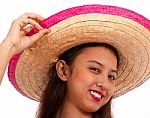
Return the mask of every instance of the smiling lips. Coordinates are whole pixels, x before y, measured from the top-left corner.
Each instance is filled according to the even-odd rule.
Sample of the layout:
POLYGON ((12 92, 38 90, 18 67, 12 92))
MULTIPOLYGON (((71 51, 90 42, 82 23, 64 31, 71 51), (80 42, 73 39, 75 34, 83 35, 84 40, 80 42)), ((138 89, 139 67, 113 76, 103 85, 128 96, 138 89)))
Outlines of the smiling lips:
POLYGON ((93 99, 98 102, 101 101, 102 97, 103 97, 103 93, 101 91, 95 90, 90 90, 90 94, 93 99))

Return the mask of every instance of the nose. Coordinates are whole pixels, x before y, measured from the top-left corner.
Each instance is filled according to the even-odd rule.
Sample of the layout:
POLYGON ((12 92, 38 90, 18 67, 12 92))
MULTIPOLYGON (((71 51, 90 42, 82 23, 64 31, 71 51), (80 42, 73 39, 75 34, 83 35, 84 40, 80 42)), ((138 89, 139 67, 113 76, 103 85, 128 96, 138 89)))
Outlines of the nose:
POLYGON ((110 83, 107 77, 108 76, 102 76, 98 78, 96 84, 96 86, 101 88, 104 89, 109 89, 110 85, 110 83))

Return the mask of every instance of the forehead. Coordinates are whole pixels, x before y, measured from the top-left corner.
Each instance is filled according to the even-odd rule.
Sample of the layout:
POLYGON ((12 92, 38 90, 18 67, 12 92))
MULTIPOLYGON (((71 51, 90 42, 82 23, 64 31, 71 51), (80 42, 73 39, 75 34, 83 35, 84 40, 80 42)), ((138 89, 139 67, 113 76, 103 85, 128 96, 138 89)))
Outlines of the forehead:
POLYGON ((82 49, 82 50, 78 56, 77 55, 76 60, 80 61, 83 60, 87 61, 86 60, 88 61, 89 60, 95 60, 105 63, 109 61, 111 63, 115 63, 116 65, 117 59, 113 52, 109 49, 105 47, 99 46, 95 46, 97 47, 89 47, 82 49))

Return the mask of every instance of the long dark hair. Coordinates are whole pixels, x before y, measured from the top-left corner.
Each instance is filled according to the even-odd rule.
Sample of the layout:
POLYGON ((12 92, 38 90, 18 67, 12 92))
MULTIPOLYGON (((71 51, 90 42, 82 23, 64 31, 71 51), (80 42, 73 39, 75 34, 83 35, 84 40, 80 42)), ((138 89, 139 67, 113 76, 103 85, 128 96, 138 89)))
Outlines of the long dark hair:
MULTIPOLYGON (((61 107, 63 103, 64 98, 66 93, 66 82, 61 80, 58 76, 55 67, 56 63, 53 63, 50 68, 49 75, 50 79, 48 84, 45 90, 41 99, 41 103, 40 103, 38 112, 37 113, 37 118, 56 118, 57 113, 58 111, 61 107)), ((108 44, 102 43, 85 43, 87 44, 82 44, 74 47, 68 50, 62 54, 59 58, 59 60, 63 60, 65 61, 67 65, 71 65, 75 59, 83 50, 84 49, 88 47, 94 47, 99 46, 104 47, 108 49, 116 56, 117 60, 117 67, 119 64, 119 55, 117 50, 112 46, 108 44)), ((110 98, 109 102, 102 107, 97 111, 92 114, 92 118, 112 118, 111 111, 111 100, 110 98)))

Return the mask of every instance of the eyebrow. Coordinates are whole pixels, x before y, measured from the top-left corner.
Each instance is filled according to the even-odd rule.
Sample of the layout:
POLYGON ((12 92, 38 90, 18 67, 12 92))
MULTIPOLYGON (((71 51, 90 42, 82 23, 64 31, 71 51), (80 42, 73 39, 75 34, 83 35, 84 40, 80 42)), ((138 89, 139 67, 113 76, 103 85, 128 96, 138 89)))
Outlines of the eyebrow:
MULTIPOLYGON (((94 60, 89 60, 91 61, 87 61, 90 62, 95 63, 99 65, 100 66, 104 67, 104 65, 103 64, 99 62, 94 60)), ((117 70, 112 69, 111 71, 117 73, 115 74, 119 74, 117 72, 117 70)))

